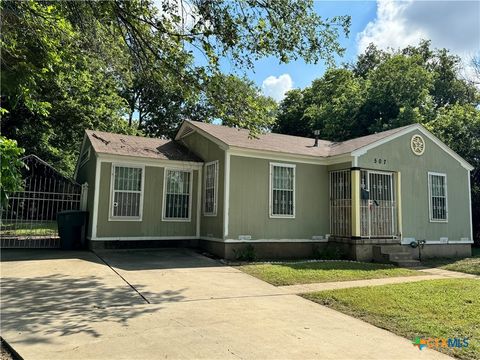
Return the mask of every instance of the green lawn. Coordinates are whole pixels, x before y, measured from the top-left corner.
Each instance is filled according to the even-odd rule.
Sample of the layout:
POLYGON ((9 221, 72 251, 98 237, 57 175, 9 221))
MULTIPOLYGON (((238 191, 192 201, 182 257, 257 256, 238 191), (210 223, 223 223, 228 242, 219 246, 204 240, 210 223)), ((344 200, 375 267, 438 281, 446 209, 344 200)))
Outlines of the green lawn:
POLYGON ((307 262, 293 263, 271 264, 255 264, 239 266, 239 269, 249 274, 276 286, 324 282, 356 280, 403 276, 426 275, 423 273, 408 269, 400 268, 387 264, 367 263, 343 261, 322 261, 320 262, 307 262))
POLYGON ((443 258, 424 261, 423 264, 427 266, 438 267, 448 270, 462 272, 476 275, 480 275, 480 249, 476 248, 473 248, 472 251, 473 252, 472 257, 463 259, 447 259, 443 258))
POLYGON ((16 223, 5 223, 1 224, 1 229, 0 234, 4 236, 6 235, 25 236, 29 235, 32 236, 53 235, 57 233, 57 221, 50 221, 48 222, 40 222, 24 223, 20 222, 16 223))
POLYGON ((445 353, 464 359, 480 359, 480 281, 472 279, 447 279, 424 281, 409 283, 325 291, 302 295, 306 298, 345 313, 359 318, 380 327, 412 340, 418 336, 428 338, 469 338, 469 347, 459 349, 439 349, 445 353))

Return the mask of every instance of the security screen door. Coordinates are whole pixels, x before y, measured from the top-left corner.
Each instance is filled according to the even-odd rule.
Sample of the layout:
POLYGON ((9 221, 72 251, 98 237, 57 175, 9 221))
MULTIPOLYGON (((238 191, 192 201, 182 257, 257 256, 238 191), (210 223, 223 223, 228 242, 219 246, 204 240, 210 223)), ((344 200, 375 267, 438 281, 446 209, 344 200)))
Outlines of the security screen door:
POLYGON ((361 170, 361 236, 374 237, 391 237, 396 235, 395 222, 395 210, 396 205, 394 196, 393 181, 392 173, 361 170))

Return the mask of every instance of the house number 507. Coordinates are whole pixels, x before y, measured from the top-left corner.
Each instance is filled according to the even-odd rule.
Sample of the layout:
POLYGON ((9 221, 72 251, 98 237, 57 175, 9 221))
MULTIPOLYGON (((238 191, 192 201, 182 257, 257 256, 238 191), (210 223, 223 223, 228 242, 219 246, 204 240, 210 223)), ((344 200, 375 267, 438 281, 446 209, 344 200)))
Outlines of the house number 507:
POLYGON ((387 160, 385 159, 378 158, 374 158, 374 163, 377 164, 381 164, 385 165, 387 162, 387 160))

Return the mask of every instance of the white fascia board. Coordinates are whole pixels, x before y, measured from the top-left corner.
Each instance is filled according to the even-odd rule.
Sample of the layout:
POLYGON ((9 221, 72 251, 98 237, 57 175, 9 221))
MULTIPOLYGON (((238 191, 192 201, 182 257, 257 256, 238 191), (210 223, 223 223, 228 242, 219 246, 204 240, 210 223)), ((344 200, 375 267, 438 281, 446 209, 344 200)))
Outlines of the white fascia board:
POLYGON ((379 146, 411 132, 417 130, 432 141, 448 154, 455 159, 467 170, 472 170, 473 166, 466 161, 459 155, 434 135, 426 129, 420 124, 414 124, 416 125, 407 128, 384 138, 376 141, 351 152, 350 156, 357 157, 363 155, 369 150, 379 146))
POLYGON ((311 239, 258 239, 248 240, 230 239, 226 239, 225 238, 224 243, 323 243, 328 242, 328 239, 315 240, 311 239))
POLYGON ((469 212, 470 230, 470 239, 473 244, 473 221, 472 212, 471 193, 471 172, 470 170, 467 174, 468 180, 468 186, 469 202, 468 207, 469 205, 469 212))
POLYGON ((426 129, 421 125, 420 124, 418 130, 427 137, 435 143, 441 148, 448 154, 459 162, 466 170, 470 171, 474 169, 474 167, 465 160, 453 150, 450 148, 433 134, 426 129))
MULTIPOLYGON (((203 170, 204 169, 200 168, 197 174, 197 207, 196 212, 197 210, 196 219, 196 236, 198 237, 200 236, 201 228, 201 224, 202 202, 202 186, 203 178, 202 174, 203 170)), ((193 178, 192 181, 193 183, 193 178)))
POLYGON ((94 151, 96 164, 95 171, 94 184, 95 182, 94 191, 93 213, 92 216, 92 238, 95 238, 97 233, 98 212, 99 200, 99 189, 100 185, 101 167, 101 162, 97 154, 94 151))
POLYGON ((220 147, 222 150, 226 150, 230 147, 227 144, 217 138, 206 132, 202 129, 191 123, 188 123, 184 121, 181 126, 175 138, 175 140, 179 140, 183 138, 184 137, 188 136, 192 133, 190 133, 184 136, 180 136, 180 135, 184 129, 188 126, 192 128, 195 132, 197 132, 220 147))
POLYGON ((231 155, 229 151, 225 151, 224 170, 224 199, 223 208, 224 212, 223 217, 223 236, 225 239, 228 235, 229 229, 229 217, 230 185, 230 165, 231 155))
POLYGON ((188 123, 185 121, 183 121, 179 129, 178 129, 176 134, 174 140, 178 140, 186 136, 188 135, 182 135, 184 131, 188 127, 188 123))
POLYGON ((351 162, 353 158, 350 154, 345 154, 329 157, 310 156, 291 154, 265 150, 256 150, 237 147, 230 147, 229 151, 232 156, 247 157, 263 159, 286 162, 301 163, 321 165, 331 165, 344 162, 351 162))
POLYGON ((153 240, 193 240, 197 239, 225 243, 323 243, 328 242, 328 239, 315 240, 311 239, 263 239, 247 240, 229 239, 225 239, 197 236, 188 235, 184 236, 139 236, 125 237, 121 236, 105 237, 92 237, 88 240, 95 241, 130 241, 153 240))
POLYGON ((202 240, 223 243, 233 243, 231 244, 238 243, 324 243, 328 242, 328 239, 312 240, 314 239, 252 239, 248 240, 230 239, 225 239, 210 237, 200 236, 199 239, 202 240))
POLYGON ((93 236, 88 240, 95 241, 131 241, 154 240, 190 240, 199 239, 199 237, 190 235, 186 235, 188 236, 152 236, 124 237, 120 236, 116 237, 93 237, 93 236))
POLYGON ((147 166, 156 167, 165 167, 183 169, 189 169, 198 170, 203 166, 203 162, 183 161, 173 160, 155 159, 151 158, 139 157, 124 155, 117 155, 101 153, 97 153, 98 159, 103 162, 116 162, 136 164, 139 165, 139 164, 147 166))

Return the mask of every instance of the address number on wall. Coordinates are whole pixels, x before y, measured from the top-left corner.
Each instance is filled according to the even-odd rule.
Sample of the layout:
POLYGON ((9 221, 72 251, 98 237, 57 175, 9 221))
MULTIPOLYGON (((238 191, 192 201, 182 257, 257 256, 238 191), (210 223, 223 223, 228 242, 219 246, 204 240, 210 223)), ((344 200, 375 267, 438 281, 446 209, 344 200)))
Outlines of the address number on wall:
POLYGON ((378 164, 383 165, 387 164, 387 160, 386 159, 378 158, 374 158, 373 161, 374 164, 378 164))

